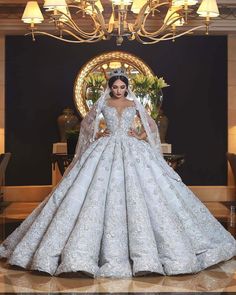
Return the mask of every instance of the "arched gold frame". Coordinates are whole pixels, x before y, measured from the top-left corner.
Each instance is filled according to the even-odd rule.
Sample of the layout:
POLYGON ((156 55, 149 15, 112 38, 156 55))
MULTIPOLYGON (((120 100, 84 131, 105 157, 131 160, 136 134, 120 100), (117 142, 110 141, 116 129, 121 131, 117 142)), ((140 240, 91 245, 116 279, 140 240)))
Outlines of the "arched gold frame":
POLYGON ((126 52, 120 51, 114 51, 106 53, 97 56, 86 63, 79 72, 76 78, 74 86, 74 99, 75 105, 78 111, 83 118, 90 109, 86 103, 85 90, 86 92, 86 84, 85 79, 89 74, 94 72, 96 69, 100 68, 104 63, 117 62, 126 63, 124 64, 130 65, 134 68, 140 73, 148 76, 152 76, 154 75, 150 67, 145 64, 143 60, 136 56, 132 54, 126 52))

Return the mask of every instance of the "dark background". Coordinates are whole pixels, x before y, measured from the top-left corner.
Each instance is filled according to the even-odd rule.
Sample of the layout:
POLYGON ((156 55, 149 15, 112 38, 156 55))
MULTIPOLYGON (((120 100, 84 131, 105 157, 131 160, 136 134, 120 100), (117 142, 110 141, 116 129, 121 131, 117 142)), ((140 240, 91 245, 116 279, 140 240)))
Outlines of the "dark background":
POLYGON ((6 151, 12 152, 13 156, 8 168, 6 180, 6 185, 38 185, 51 184, 51 162, 52 144, 59 141, 59 135, 56 120, 66 106, 74 108, 73 95, 73 86, 78 72, 87 61, 97 55, 109 51, 120 50, 132 53, 144 60, 158 76, 163 76, 170 86, 164 90, 164 111, 169 119, 167 142, 171 143, 173 153, 185 154, 186 162, 178 172, 187 185, 227 185, 227 163, 225 155, 227 149, 227 36, 199 36, 183 37, 174 42, 165 42, 148 46, 128 41, 118 48, 113 41, 106 41, 88 45, 76 45, 68 44, 48 38, 38 37, 35 43, 29 37, 17 36, 7 36, 6 41, 6 151))

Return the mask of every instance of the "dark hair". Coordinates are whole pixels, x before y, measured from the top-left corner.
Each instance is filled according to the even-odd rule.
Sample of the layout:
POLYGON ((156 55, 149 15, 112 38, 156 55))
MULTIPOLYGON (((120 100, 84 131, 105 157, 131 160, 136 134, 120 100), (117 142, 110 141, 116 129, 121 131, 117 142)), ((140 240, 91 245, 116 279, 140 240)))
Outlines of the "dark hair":
MULTIPOLYGON (((120 80, 125 83, 126 87, 128 88, 129 83, 128 79, 124 76, 120 75, 122 76, 114 76, 109 79, 108 84, 109 88, 111 89, 112 86, 116 80, 120 80)), ((111 98, 113 95, 112 90, 110 93, 111 98)), ((126 90, 125 94, 125 98, 128 94, 128 93, 126 90)))

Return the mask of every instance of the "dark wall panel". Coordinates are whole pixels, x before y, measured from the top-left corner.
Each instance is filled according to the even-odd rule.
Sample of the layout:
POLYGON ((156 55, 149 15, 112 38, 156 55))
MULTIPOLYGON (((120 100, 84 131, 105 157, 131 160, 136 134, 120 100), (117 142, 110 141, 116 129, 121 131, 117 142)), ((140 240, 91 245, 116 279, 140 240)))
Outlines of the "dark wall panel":
POLYGON ((52 143, 59 140, 56 120, 64 107, 69 106, 74 108, 73 97, 73 87, 77 73, 88 60, 101 53, 113 50, 122 50, 135 54, 144 60, 158 76, 163 76, 171 86, 164 91, 164 110, 169 119, 169 127, 167 137, 168 142, 172 143, 174 153, 184 153, 186 157, 186 162, 179 172, 186 184, 191 185, 225 185, 227 181, 227 164, 225 156, 227 149, 227 38, 218 36, 203 37, 199 36, 185 37, 174 42, 170 42, 149 46, 127 41, 120 47, 116 47, 112 41, 81 45, 67 44, 47 38, 39 37, 33 43, 30 38, 19 36, 8 36, 6 40, 6 150, 14 154, 7 173, 7 185, 38 185, 51 183, 51 159, 52 143))

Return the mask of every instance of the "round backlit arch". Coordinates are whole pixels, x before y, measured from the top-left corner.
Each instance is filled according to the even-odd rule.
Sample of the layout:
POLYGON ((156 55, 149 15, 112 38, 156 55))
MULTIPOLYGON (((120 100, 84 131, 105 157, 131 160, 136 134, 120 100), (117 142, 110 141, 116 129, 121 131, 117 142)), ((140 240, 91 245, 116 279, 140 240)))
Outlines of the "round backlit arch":
POLYGON ((85 78, 92 73, 99 72, 104 73, 104 69, 107 65, 107 67, 117 67, 121 66, 127 68, 128 71, 133 73, 142 74, 149 76, 153 76, 154 75, 150 67, 142 60, 138 57, 132 54, 126 52, 120 51, 115 51, 111 52, 105 53, 95 57, 86 63, 79 72, 76 78, 74 88, 74 99, 75 105, 78 111, 83 118, 89 110, 89 107, 86 101, 86 87, 87 89, 85 78))

